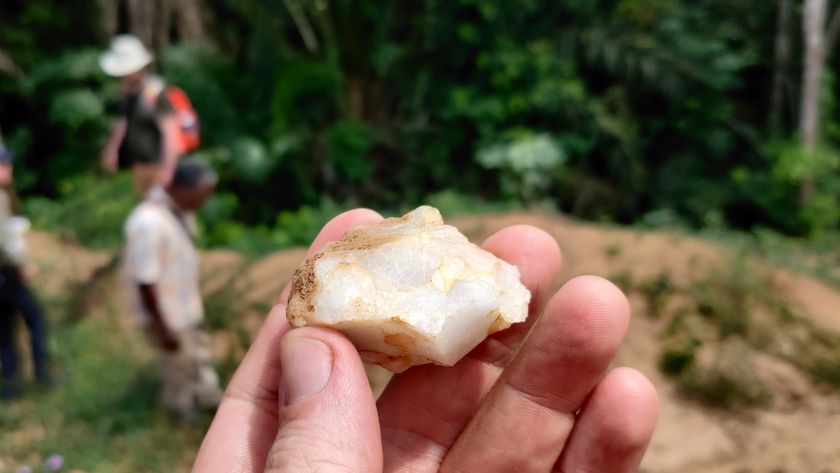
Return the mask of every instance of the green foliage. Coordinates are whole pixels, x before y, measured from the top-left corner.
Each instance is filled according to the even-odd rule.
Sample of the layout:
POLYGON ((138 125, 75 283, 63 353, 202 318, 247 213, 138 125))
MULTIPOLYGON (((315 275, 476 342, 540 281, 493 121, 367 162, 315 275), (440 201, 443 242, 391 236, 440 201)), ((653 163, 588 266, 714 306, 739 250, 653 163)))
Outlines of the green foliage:
POLYGON ((750 315, 757 309, 763 309, 774 315, 786 315, 789 311, 786 302, 778 293, 772 278, 757 264, 750 264, 744 255, 736 255, 729 263, 714 269, 704 276, 694 281, 691 290, 697 311, 714 324, 722 338, 733 336, 745 337, 754 335, 753 330, 754 321, 750 315))
POLYGON ((508 196, 519 198, 526 202, 533 202, 540 198, 545 197, 545 193, 552 182, 552 177, 559 172, 566 160, 566 156, 562 148, 551 137, 544 134, 536 135, 525 134, 508 143, 496 144, 479 151, 476 159, 484 168, 500 170, 501 187, 508 196))
POLYGON ((105 85, 104 77, 97 64, 98 50, 82 49, 64 53, 37 64, 20 84, 18 92, 26 102, 32 117, 29 129, 18 129, 17 133, 25 133, 26 139, 16 139, 13 150, 22 160, 17 169, 19 174, 18 187, 25 192, 30 191, 54 195, 68 180, 72 180, 96 167, 110 122, 104 112, 109 105, 104 95, 105 85))
POLYGON ((732 179, 741 189, 743 194, 764 218, 763 226, 772 226, 791 233, 812 235, 838 228, 840 221, 840 155, 830 147, 822 146, 812 151, 804 149, 799 142, 785 141, 772 141, 767 147, 767 168, 752 171, 742 166, 732 171, 732 179), (804 205, 800 205, 800 186, 805 178, 813 178, 816 192, 812 199, 804 205))
POLYGON ((800 339, 796 345, 795 354, 790 357, 791 362, 800 367, 816 381, 831 387, 836 390, 840 391, 840 337, 833 334, 821 334, 819 328, 811 327, 811 338, 807 341, 800 339))
POLYGON ((700 364, 695 361, 686 369, 681 370, 677 378, 677 383, 682 393, 687 396, 711 406, 726 409, 732 409, 742 407, 755 407, 766 405, 771 399, 771 394, 757 377, 746 347, 736 345, 732 346, 724 346, 714 359, 704 364, 700 364))
POLYGON ((428 195, 425 199, 425 204, 438 208, 445 219, 467 214, 477 214, 491 212, 500 212, 513 210, 519 207, 513 202, 488 202, 470 195, 464 194, 452 189, 448 189, 428 195))
POLYGON ((358 185, 367 181, 371 178, 374 170, 369 154, 374 145, 382 138, 380 131, 362 122, 346 119, 338 122, 326 132, 327 150, 328 156, 336 174, 335 178, 346 184, 358 185))
POLYGON ((160 65, 166 79, 184 90, 189 97, 200 118, 202 146, 210 148, 227 144, 244 134, 248 136, 251 113, 242 113, 237 106, 238 97, 232 93, 251 85, 236 78, 237 72, 230 59, 221 54, 208 45, 187 43, 166 49, 160 56, 160 65))
POLYGON ((797 143, 790 143, 781 147, 776 163, 772 171, 777 177, 797 183, 808 177, 831 173, 840 169, 840 153, 831 148, 821 147, 815 150, 807 150, 797 143))
POLYGON ((246 260, 237 264, 234 270, 209 275, 206 281, 202 281, 204 304, 206 308, 205 315, 205 324, 209 330, 225 330, 229 333, 235 332, 237 324, 241 322, 241 317, 248 309, 244 296, 251 282, 241 276, 248 268, 250 262, 246 260), (209 285, 213 290, 206 290, 209 285))
MULTIPOLYGON (((210 201, 207 208, 201 214, 208 217, 204 224, 204 245, 224 247, 253 255, 266 254, 280 249, 299 246, 308 246, 324 225, 331 219, 346 208, 329 199, 324 199, 316 206, 303 206, 294 211, 285 211, 278 213, 274 226, 247 226, 214 214, 218 208, 224 206, 224 201, 233 202, 228 193, 210 201)), ((221 215, 226 215, 223 210, 221 215)))
POLYGON ((615 15, 619 18, 643 26, 654 24, 664 15, 673 13, 678 8, 678 2, 675 0, 620 0, 615 8, 615 15))
POLYGON ((272 101, 273 123, 274 130, 281 132, 300 127, 315 129, 328 125, 338 112, 337 107, 338 92, 342 78, 341 71, 333 64, 300 59, 285 64, 276 80, 276 85, 272 101))
POLYGON ((692 367, 696 358, 696 351, 702 344, 693 338, 678 345, 671 346, 663 350, 659 360, 659 369, 665 374, 669 376, 677 376, 682 374, 692 367))
MULTIPOLYGON (((154 393, 156 386, 152 384, 144 389, 139 389, 135 381, 155 382, 142 370, 138 373, 131 352, 120 349, 120 344, 112 338, 102 336, 103 323, 87 321, 67 331, 64 337, 59 341, 57 355, 63 360, 73 360, 65 367, 74 380, 56 401, 60 410, 72 419, 87 422, 106 422, 101 428, 112 431, 120 430, 143 423, 137 412, 152 407, 140 405, 122 405, 133 408, 121 411, 115 408, 124 402, 132 404, 154 393), (112 411, 116 414, 102 418, 102 409, 112 411), (109 373, 107 377, 100 374, 109 373)), ((153 398, 142 401, 145 405, 153 398)))
POLYGON ((115 313, 100 311, 72 325, 54 324, 51 339, 52 356, 62 383, 53 389, 40 392, 30 392, 21 400, 8 404, 0 412, 0 423, 6 436, 0 450, 6 466, 36 465, 52 454, 61 454, 65 460, 65 468, 87 471, 137 472, 142 471, 177 471, 187 468, 192 457, 183 453, 196 448, 204 433, 210 418, 202 419, 200 425, 193 428, 180 428, 164 414, 155 401, 158 390, 157 369, 153 362, 139 355, 144 340, 140 337, 133 337, 118 326, 115 313))
POLYGON ((726 232, 722 237, 727 244, 737 246, 752 255, 763 258, 778 266, 786 267, 798 272, 809 274, 835 287, 840 287, 840 255, 837 251, 836 241, 840 241, 840 232, 827 232, 815 235, 806 241, 786 236, 775 231, 760 227, 749 234, 726 232))
POLYGON ((624 270, 610 275, 609 280, 617 286, 623 291, 627 293, 635 289, 635 282, 632 273, 628 270, 624 270))
MULTIPOLYGON (((617 0, 605 3, 520 0, 501 3, 489 0, 418 1, 407 4, 380 1, 301 3, 319 46, 309 50, 286 10, 263 0, 209 0, 205 12, 215 33, 206 43, 176 43, 156 53, 158 72, 187 92, 201 117, 203 154, 220 169, 225 217, 217 213, 208 224, 209 244, 266 247, 288 241, 274 235, 278 213, 319 206, 324 199, 392 210, 416 205, 447 188, 480 201, 545 205, 580 217, 624 223, 654 221, 697 227, 771 228, 789 234, 816 236, 836 231, 840 225, 838 159, 832 149, 840 143, 835 106, 836 82, 830 73, 824 83, 824 140, 815 153, 805 153, 796 146, 795 103, 785 104, 783 110, 768 110, 777 14, 773 2, 707 0, 698 4, 677 0, 617 0), (809 176, 815 177, 815 196, 800 206, 798 185, 809 176), (778 126, 765 124, 768 114, 779 115, 778 126)), ((104 40, 98 2, 87 0, 75 8, 50 0, 34 0, 0 6, 2 50, 21 73, 0 73, 0 108, 16 111, 0 118, 6 139, 19 158, 17 186, 25 196, 61 198, 65 184, 95 170, 118 97, 115 81, 104 77, 96 63, 104 40)))
POLYGON ((76 132, 82 128, 86 123, 92 122, 96 122, 101 119, 104 109, 103 103, 94 93, 89 90, 81 89, 69 90, 56 95, 54 102, 50 105, 49 118, 52 123, 65 127, 70 132, 76 132))
POLYGON ((60 193, 65 197, 58 201, 40 198, 29 199, 26 204, 26 212, 36 227, 47 230, 59 236, 92 248, 115 248, 121 244, 123 222, 136 202, 135 193, 129 176, 123 174, 117 178, 109 178, 85 176, 63 182, 60 193))
MULTIPOLYGON (((722 264, 709 267, 694 275, 686 286, 677 285, 661 275, 635 285, 628 272, 624 274, 626 290, 638 292, 648 301, 648 310, 663 321, 661 336, 663 346, 658 362, 660 371, 674 380, 682 393, 686 396, 709 405, 726 409, 760 406, 770 401, 772 396, 760 377, 754 362, 755 356, 786 362, 806 373, 816 382, 835 389, 840 388, 840 338, 809 321, 788 296, 784 287, 777 283, 769 267, 742 252, 735 255, 722 264), (660 302, 664 301, 677 301, 672 304, 660 302)), ((729 241, 735 247, 743 244, 755 251, 757 245, 729 241)), ((768 243, 761 243, 759 253, 769 250, 768 243)), ((782 252, 786 246, 774 246, 772 252, 782 252)))
POLYGON ((325 199, 316 206, 310 206, 302 207, 295 211, 283 211, 277 217, 275 237, 281 246, 308 246, 324 225, 343 210, 342 206, 331 200, 325 199))
POLYGON ((659 317, 663 312, 675 289, 667 272, 663 272, 658 275, 640 283, 639 290, 646 299, 649 314, 654 317, 659 317))

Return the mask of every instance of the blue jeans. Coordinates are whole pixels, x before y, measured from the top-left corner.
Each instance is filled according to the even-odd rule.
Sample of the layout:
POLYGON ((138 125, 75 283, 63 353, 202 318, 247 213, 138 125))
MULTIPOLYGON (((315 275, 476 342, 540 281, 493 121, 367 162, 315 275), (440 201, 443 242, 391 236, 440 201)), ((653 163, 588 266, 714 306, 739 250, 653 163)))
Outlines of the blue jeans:
POLYGON ((37 380, 44 382, 48 381, 46 342, 46 323, 40 307, 34 296, 24 283, 22 279, 18 268, 10 267, 2 267, 0 271, 0 363, 2 363, 3 391, 8 394, 13 394, 17 390, 18 372, 18 362, 14 342, 16 315, 20 313, 29 330, 35 375, 37 380))

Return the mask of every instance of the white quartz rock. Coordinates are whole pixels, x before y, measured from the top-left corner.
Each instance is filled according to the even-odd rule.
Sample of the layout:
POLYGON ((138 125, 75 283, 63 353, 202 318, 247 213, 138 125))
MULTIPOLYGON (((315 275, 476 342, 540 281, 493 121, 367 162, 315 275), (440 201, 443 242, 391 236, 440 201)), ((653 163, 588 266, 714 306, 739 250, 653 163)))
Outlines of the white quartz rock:
POLYGON ((423 206, 400 218, 390 218, 378 224, 357 226, 350 229, 341 240, 331 243, 303 262, 295 273, 287 316, 293 326, 315 325, 332 327, 344 333, 354 344, 365 361, 379 364, 395 372, 401 372, 411 366, 430 362, 447 366, 453 365, 490 334, 526 320, 531 294, 520 282, 517 268, 473 244, 453 226, 444 225, 438 209, 423 206))

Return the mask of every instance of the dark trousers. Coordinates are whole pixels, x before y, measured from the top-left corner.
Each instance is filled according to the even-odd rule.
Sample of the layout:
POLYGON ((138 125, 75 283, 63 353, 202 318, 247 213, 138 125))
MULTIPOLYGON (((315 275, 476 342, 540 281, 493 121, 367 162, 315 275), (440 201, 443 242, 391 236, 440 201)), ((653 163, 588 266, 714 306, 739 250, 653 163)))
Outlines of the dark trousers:
POLYGON ((10 267, 2 267, 0 271, 0 359, 5 392, 16 389, 18 373, 18 362, 15 347, 15 329, 17 314, 20 313, 29 330, 35 374, 38 381, 47 381, 46 323, 40 307, 34 296, 24 283, 18 268, 10 267))

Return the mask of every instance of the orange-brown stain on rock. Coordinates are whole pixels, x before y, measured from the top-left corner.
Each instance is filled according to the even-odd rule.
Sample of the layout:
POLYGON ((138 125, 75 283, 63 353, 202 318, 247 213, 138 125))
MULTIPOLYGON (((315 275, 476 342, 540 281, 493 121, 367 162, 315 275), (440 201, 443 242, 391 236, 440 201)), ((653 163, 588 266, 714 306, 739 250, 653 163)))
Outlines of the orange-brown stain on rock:
POLYGON ((363 250, 372 250, 383 245, 397 240, 399 238, 395 235, 380 234, 371 236, 366 229, 363 227, 349 231, 339 240, 331 243, 319 252, 320 254, 336 252, 343 252, 363 250))
POLYGON ((380 352, 370 351, 360 351, 359 354, 363 361, 380 365, 394 372, 401 372, 411 366, 411 359, 406 356, 391 356, 380 352))
POLYGON ((393 346, 403 352, 408 352, 413 345, 415 344, 415 340, 410 336, 404 333, 394 333, 385 335, 384 342, 389 345, 393 346))
POLYGON ((494 315, 496 318, 488 328, 487 334, 488 336, 492 334, 508 328, 509 324, 502 318, 500 313, 496 310, 490 315, 494 315))
POLYGON ((287 309, 287 318, 293 326, 300 326, 305 325, 307 316, 311 314, 314 310, 312 299, 317 287, 317 280, 315 274, 315 264, 323 256, 319 252, 311 257, 306 259, 298 268, 293 275, 291 292, 287 309))
POLYGON ((384 245, 398 240, 400 236, 391 234, 378 234, 371 236, 367 228, 372 226, 387 227, 398 223, 402 220, 398 218, 389 218, 377 224, 364 225, 348 230, 341 239, 330 243, 313 255, 302 262, 293 276, 292 286, 287 313, 287 317, 293 325, 298 326, 305 325, 307 319, 314 311, 312 300, 318 284, 315 272, 315 266, 318 260, 325 256, 337 253, 357 251, 374 250, 384 245))

